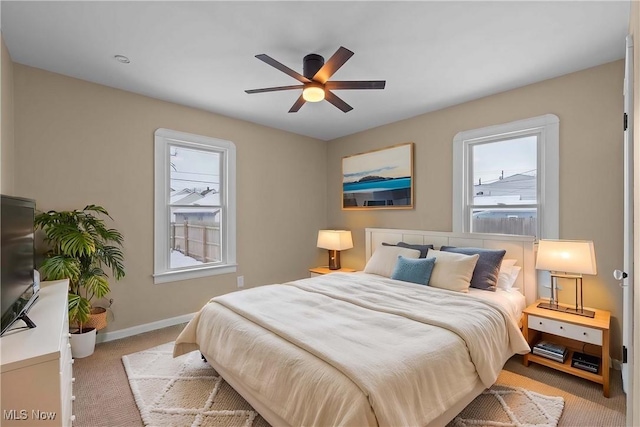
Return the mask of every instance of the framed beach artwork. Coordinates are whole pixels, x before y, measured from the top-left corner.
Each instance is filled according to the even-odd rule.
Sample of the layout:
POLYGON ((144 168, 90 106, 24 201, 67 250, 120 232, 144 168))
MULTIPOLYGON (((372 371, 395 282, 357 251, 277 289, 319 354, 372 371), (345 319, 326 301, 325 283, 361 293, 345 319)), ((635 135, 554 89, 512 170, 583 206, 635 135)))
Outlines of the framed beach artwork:
POLYGON ((342 208, 346 210, 359 209, 413 209, 413 143, 405 143, 373 151, 344 157, 342 161, 342 208))

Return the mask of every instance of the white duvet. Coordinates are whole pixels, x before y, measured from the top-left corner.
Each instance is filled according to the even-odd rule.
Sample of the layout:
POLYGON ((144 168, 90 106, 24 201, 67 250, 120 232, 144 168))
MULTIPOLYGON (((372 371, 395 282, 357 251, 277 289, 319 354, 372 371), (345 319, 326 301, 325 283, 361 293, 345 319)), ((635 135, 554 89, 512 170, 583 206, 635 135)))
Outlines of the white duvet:
POLYGON ((426 425, 471 391, 479 378, 487 388, 493 384, 507 359, 515 353, 527 353, 529 348, 512 316, 495 302, 447 291, 364 274, 332 274, 278 285, 264 286, 213 298, 195 317, 177 339, 173 356, 199 349, 238 379, 273 412, 292 425, 378 425, 383 426, 426 425))

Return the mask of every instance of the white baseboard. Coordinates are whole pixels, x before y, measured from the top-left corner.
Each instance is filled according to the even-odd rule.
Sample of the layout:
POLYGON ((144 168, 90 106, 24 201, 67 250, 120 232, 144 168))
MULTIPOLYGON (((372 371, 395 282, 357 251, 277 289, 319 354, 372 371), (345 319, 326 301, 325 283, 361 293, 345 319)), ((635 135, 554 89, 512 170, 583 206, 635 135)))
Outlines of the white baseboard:
POLYGON ((189 322, 194 317, 196 313, 191 313, 171 318, 132 327, 110 332, 98 333, 96 337, 96 342, 101 343, 115 340, 167 327, 189 322))

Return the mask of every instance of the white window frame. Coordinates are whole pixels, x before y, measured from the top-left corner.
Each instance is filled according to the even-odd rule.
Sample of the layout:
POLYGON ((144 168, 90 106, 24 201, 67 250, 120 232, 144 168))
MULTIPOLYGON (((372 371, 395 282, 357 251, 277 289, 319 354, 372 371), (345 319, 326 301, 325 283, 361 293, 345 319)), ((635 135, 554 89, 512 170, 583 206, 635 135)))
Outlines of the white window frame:
POLYGON ((559 118, 551 113, 541 116, 483 128, 460 132, 453 139, 453 232, 471 232, 471 212, 470 205, 473 199, 473 183, 470 175, 471 163, 470 151, 473 145, 479 143, 496 142, 507 139, 531 135, 538 135, 537 172, 537 178, 538 232, 536 237, 550 239, 559 238, 559 118))
POLYGON ((161 128, 156 130, 154 141, 154 186, 155 190, 154 253, 154 284, 164 283, 209 276, 213 275, 233 273, 237 271, 236 256, 236 148, 234 142, 161 128), (222 156, 222 168, 220 172, 223 179, 221 191, 221 207, 222 211, 221 222, 221 253, 222 261, 214 265, 200 265, 185 267, 178 269, 170 269, 170 244, 169 240, 170 218, 169 204, 170 200, 170 155, 169 148, 173 143, 184 147, 219 152, 222 156))

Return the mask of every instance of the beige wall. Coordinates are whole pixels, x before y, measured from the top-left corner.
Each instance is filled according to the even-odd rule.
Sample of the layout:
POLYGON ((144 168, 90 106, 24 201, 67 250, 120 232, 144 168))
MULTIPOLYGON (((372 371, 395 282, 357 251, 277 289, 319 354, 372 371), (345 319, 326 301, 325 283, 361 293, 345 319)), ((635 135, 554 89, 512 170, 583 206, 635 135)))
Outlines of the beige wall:
POLYGON ((115 317, 108 330, 117 330, 197 311, 211 297, 236 289, 236 274, 232 274, 159 285, 152 283, 153 257, 153 135, 157 128, 166 128, 234 141, 237 148, 237 239, 238 275, 244 275, 246 287, 279 282, 308 276, 308 269, 317 261, 316 232, 326 225, 326 146, 325 142, 71 78, 15 63, 14 69, 16 166, 15 192, 21 196, 35 198, 40 210, 81 208, 90 203, 103 205, 115 220, 114 226, 124 234, 127 274, 123 281, 112 283, 113 311, 115 317))
POLYGON ((0 109, 0 193, 10 195, 14 194, 14 117, 13 94, 13 62, 3 39, 0 35, 0 47, 1 51, 0 60, 0 96, 1 100, 0 109))
MULTIPOLYGON (((328 152, 328 226, 351 229, 354 235, 354 249, 342 253, 342 265, 355 268, 364 267, 364 227, 410 228, 446 231, 452 230, 452 140, 458 132, 552 113, 560 117, 560 237, 566 239, 587 239, 595 241, 598 276, 585 278, 585 304, 612 311, 612 356, 619 359, 621 354, 622 291, 611 275, 612 270, 622 266, 622 219, 623 213, 622 172, 622 129, 624 60, 611 63, 387 125, 331 141, 328 152), (414 142, 415 206, 414 210, 341 211, 341 157, 404 142, 414 142)), ((562 293, 570 300, 572 293, 570 288, 562 293)))

